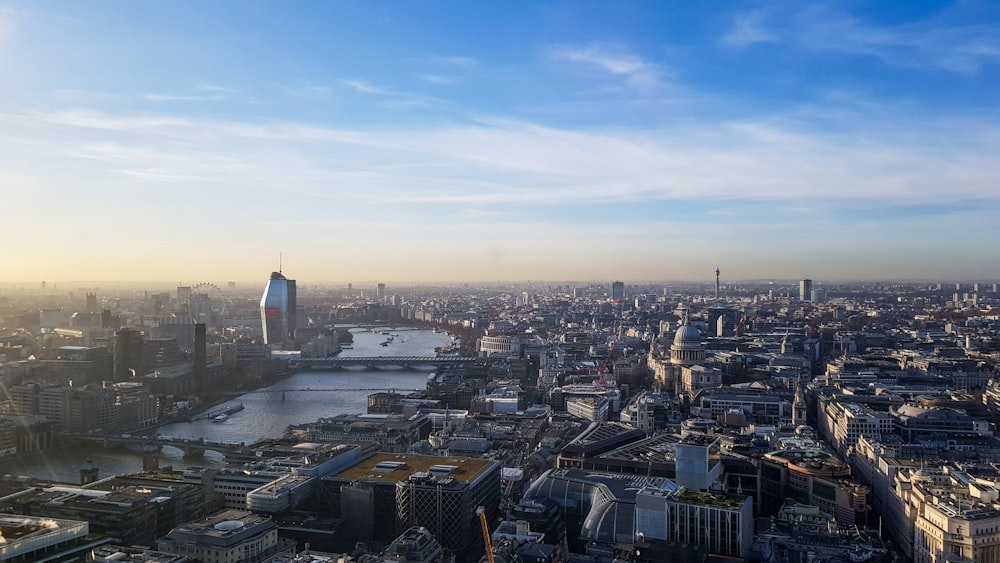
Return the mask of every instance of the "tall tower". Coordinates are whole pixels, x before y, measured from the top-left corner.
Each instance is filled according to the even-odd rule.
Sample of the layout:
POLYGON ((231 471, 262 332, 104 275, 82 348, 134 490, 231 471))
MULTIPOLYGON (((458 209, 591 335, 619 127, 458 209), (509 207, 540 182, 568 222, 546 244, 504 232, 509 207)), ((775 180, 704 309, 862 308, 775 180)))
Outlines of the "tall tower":
POLYGON ((296 281, 287 279, 280 271, 271 274, 260 303, 262 325, 265 344, 278 345, 292 340, 294 331, 297 327, 296 320, 296 281))
POLYGON ((115 382, 127 381, 137 375, 142 375, 140 371, 144 341, 142 334, 137 330, 129 328, 122 328, 116 332, 113 348, 113 375, 115 382))
POLYGON ((796 382, 793 402, 792 407, 792 424, 797 426, 807 424, 807 405, 803 390, 800 382, 796 382))
POLYGON ((616 301, 623 301, 625 297, 625 292, 624 283, 620 281, 614 281, 612 284, 612 299, 616 301))
POLYGON ((720 270, 717 266, 717 268, 715 272, 716 276, 715 298, 717 301, 720 297, 720 270))
POLYGON ((799 297, 800 301, 811 301, 812 285, 812 279, 802 279, 799 283, 799 297))
POLYGON ((95 482, 99 480, 99 467, 93 463, 92 459, 86 458, 84 465, 79 469, 80 481, 81 486, 95 482))
POLYGON ((196 381, 196 385, 201 386, 205 383, 203 381, 207 356, 206 335, 206 324, 197 322, 194 326, 194 337, 193 368, 196 381))

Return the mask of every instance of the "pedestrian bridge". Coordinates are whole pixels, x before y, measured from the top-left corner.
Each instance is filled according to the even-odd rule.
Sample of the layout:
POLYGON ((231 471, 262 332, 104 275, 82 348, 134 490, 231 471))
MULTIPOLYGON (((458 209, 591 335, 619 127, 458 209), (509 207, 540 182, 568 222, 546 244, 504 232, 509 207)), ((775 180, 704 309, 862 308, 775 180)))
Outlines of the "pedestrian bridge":
POLYGON ((291 366, 306 369, 346 369, 357 368, 378 369, 421 368, 440 369, 455 366, 468 364, 476 361, 476 358, 459 356, 380 356, 362 357, 353 357, 303 358, 290 361, 291 366))

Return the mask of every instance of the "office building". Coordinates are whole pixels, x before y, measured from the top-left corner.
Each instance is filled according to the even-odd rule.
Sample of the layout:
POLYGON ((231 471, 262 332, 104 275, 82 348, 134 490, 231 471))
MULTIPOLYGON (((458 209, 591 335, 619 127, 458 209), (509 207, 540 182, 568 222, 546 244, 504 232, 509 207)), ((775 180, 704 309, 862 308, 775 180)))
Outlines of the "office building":
POLYGON ((164 552, 181 555, 202 561, 253 563, 266 560, 276 554, 278 547, 278 526, 269 519, 245 511, 227 510, 202 520, 188 523, 176 527, 165 537, 158 541, 158 549, 164 552))
POLYGON ((135 485, 115 479, 101 485, 107 490, 101 490, 92 484, 86 488, 61 485, 45 487, 32 487, 0 498, 0 512, 87 522, 91 532, 113 537, 126 544, 150 545, 176 525, 193 515, 200 505, 203 494, 198 487, 173 482, 170 486, 156 486, 146 483, 135 485))
POLYGON ((378 283, 376 290, 376 298, 379 300, 384 300, 386 295, 386 283, 378 283))
POLYGON ((800 301, 811 301, 812 297, 812 279, 804 279, 799 282, 799 297, 800 301))
POLYGON ((0 545, 0 561, 16 561, 63 560, 68 559, 74 547, 89 534, 88 522, 5 514, 0 517, 0 538, 4 538, 0 545))
POLYGON ((113 352, 113 376, 115 381, 126 381, 140 374, 144 340, 141 333, 135 329, 123 328, 115 333, 113 352))
POLYGON ((644 542, 657 542, 707 548, 709 552, 724 556, 746 558, 750 555, 753 537, 753 513, 751 497, 717 492, 697 492, 682 488, 660 487, 646 487, 635 493, 635 534, 644 542))
POLYGON ((761 515, 776 515, 788 498, 817 507, 823 512, 832 515, 840 525, 862 524, 866 518, 868 499, 867 489, 851 480, 851 467, 828 452, 813 448, 793 448, 769 452, 760 459, 761 473, 761 491, 759 505, 761 515))
POLYGON ((260 303, 262 325, 265 345, 279 345, 293 340, 294 331, 297 326, 297 321, 296 309, 297 305, 295 280, 289 280, 280 272, 272 272, 260 303))
POLYGON ((615 301, 623 301, 625 297, 625 287, 623 282, 619 281, 612 282, 612 299, 615 301))
POLYGON ((501 462, 485 459, 464 459, 404 454, 378 453, 322 481, 333 494, 330 500, 336 515, 350 520, 351 531, 362 541, 369 538, 385 542, 390 541, 402 531, 414 526, 421 526, 429 530, 445 548, 458 552, 468 549, 482 549, 479 520, 475 509, 482 505, 490 519, 497 514, 501 495, 501 462))
POLYGON ((112 374, 112 356, 106 347, 63 346, 58 349, 56 358, 43 360, 43 364, 51 379, 59 381, 71 381, 80 386, 105 380, 112 374))

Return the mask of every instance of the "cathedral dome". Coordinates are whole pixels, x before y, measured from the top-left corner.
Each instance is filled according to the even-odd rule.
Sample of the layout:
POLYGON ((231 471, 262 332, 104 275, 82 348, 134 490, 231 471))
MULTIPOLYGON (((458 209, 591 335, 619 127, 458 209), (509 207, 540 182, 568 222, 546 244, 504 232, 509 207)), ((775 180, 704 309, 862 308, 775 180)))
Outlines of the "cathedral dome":
POLYGON ((701 347, 701 333, 697 328, 689 324, 685 324, 678 328, 673 341, 673 346, 679 348, 686 348, 701 347))

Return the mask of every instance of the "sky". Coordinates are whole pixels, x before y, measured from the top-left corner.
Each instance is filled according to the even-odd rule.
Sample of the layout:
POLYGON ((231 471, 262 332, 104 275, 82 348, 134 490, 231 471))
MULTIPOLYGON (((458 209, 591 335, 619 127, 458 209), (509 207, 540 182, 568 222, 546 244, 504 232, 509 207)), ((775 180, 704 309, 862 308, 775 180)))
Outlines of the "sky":
POLYGON ((0 258, 0 282, 264 280, 281 263, 286 276, 306 282, 553 280, 712 280, 717 266, 725 279, 858 279, 997 280, 1000 266, 1000 2, 906 2, 440 1, 23 1, 0 1, 0 226, 6 235, 0 258))

